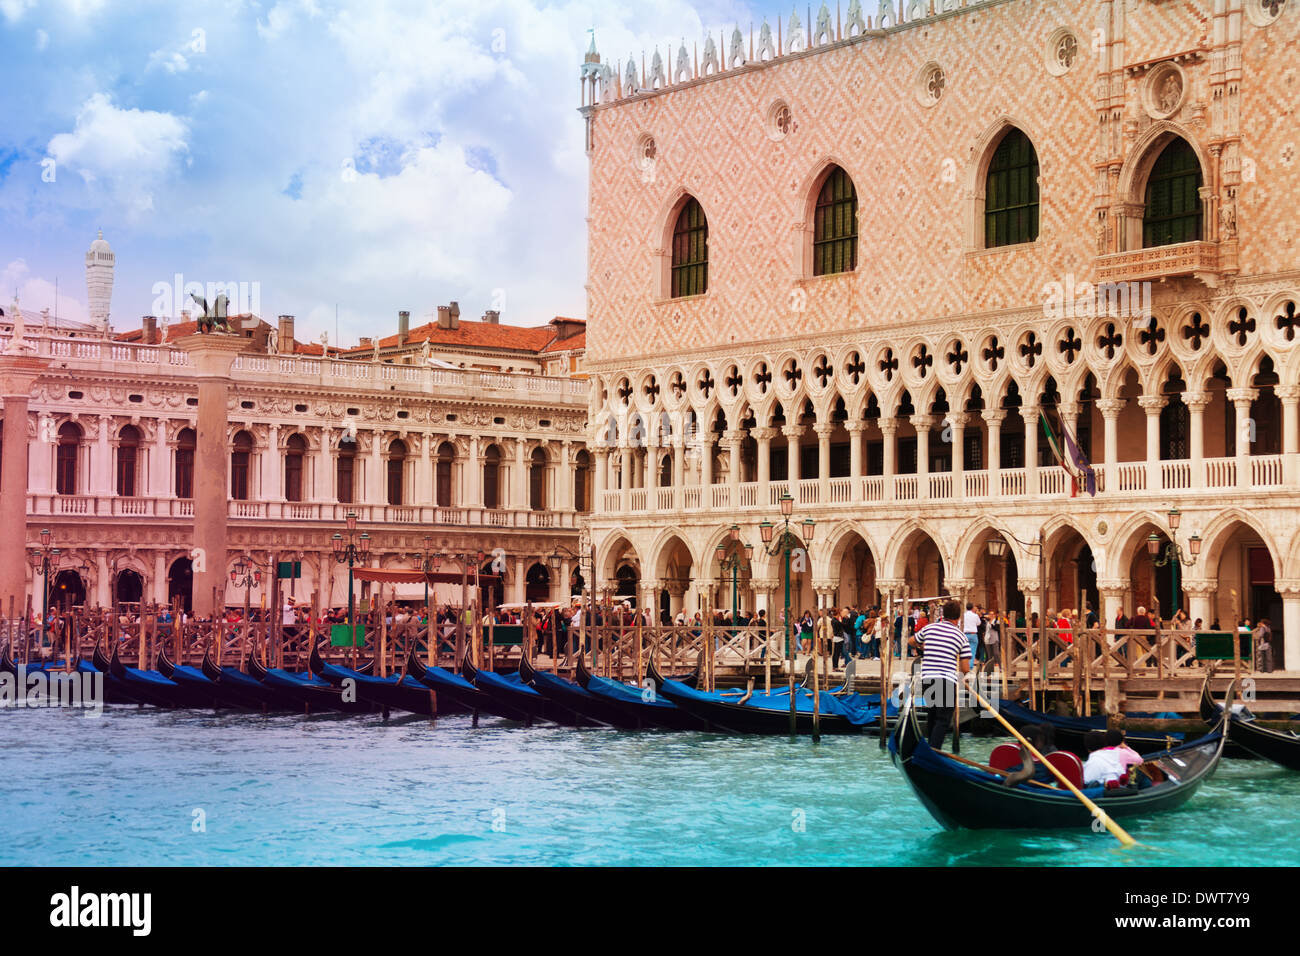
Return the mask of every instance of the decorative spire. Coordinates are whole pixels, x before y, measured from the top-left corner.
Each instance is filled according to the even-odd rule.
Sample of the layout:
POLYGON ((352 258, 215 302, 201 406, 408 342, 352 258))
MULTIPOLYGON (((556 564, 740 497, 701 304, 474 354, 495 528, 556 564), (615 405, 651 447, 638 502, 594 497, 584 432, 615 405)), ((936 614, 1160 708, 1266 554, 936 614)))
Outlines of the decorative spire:
POLYGON ((792 8, 792 13, 789 21, 787 51, 789 53, 795 53, 801 51, 804 47, 804 37, 802 25, 796 10, 792 8))

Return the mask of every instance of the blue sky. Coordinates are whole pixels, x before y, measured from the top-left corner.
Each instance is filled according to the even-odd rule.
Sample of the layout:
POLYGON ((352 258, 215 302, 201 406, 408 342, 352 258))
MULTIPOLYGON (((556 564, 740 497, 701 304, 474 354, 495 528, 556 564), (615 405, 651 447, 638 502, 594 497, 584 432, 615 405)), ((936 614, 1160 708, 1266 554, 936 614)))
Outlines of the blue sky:
POLYGON ((585 316, 587 167, 578 104, 578 71, 592 26, 606 60, 663 48, 756 17, 747 5, 729 0, 541 3, 533 0, 427 2, 299 0, 195 3, 87 0, 0 0, 0 297, 7 305, 17 288, 24 308, 51 307, 56 276, 61 316, 85 317, 84 252, 100 227, 118 255, 112 319, 115 329, 138 327, 139 316, 157 310, 154 286, 181 273, 186 281, 258 283, 261 315, 296 314, 300 340, 333 332, 337 304, 342 341, 395 330, 397 310, 411 310, 413 324, 427 319, 438 305, 457 298, 467 318, 498 306, 504 322, 539 324, 558 314, 585 316))

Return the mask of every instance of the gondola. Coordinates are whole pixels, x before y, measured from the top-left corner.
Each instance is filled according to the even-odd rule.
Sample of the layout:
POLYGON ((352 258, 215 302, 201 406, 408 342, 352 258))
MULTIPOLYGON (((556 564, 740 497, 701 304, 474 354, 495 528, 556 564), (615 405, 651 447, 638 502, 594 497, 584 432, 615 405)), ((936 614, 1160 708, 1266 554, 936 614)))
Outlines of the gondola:
POLYGON ((533 715, 523 710, 497 703, 463 677, 442 667, 425 665, 413 651, 408 658, 407 667, 408 676, 417 681, 436 694, 438 715, 462 713, 484 713, 519 722, 529 722, 533 715))
MULTIPOLYGON (((930 746, 920 728, 916 706, 906 705, 888 744, 892 759, 928 811, 945 829, 991 829, 1081 829, 1091 826, 1093 815, 1070 791, 1031 783, 1007 788, 998 773, 972 765, 930 746)), ((1209 735, 1151 757, 1143 766, 1160 781, 1145 789, 1095 787, 1082 791, 1111 817, 1119 818, 1172 810, 1186 803, 1219 765, 1226 741, 1222 717, 1209 735)))
POLYGON ((309 658, 310 671, 335 687, 342 687, 346 681, 351 680, 356 689, 357 696, 378 706, 405 711, 428 717, 436 716, 430 689, 406 673, 383 678, 346 667, 328 663, 323 659, 318 645, 313 645, 309 658))
POLYGON ((287 692, 265 684, 234 666, 218 666, 213 658, 210 646, 205 652, 200 668, 203 674, 213 681, 228 706, 267 711, 301 711, 303 707, 301 700, 287 692))
POLYGON ((247 674, 265 686, 282 693, 315 711, 327 710, 348 713, 370 713, 374 708, 373 703, 358 696, 354 699, 342 689, 315 675, 296 674, 281 668, 266 668, 260 661, 256 652, 250 652, 247 659, 247 674))
POLYGON ((524 654, 519 663, 519 675, 522 682, 536 690, 554 706, 563 710, 567 719, 560 721, 568 725, 581 727, 596 726, 608 726, 624 729, 640 729, 637 721, 628 717, 624 712, 575 683, 548 672, 538 671, 524 654))
MULTIPOLYGON (((1276 730, 1259 726, 1254 716, 1246 711, 1231 713, 1228 728, 1229 741, 1250 754, 1276 763, 1289 769, 1300 771, 1300 735, 1293 731, 1276 730)), ((1201 691, 1200 716, 1209 724, 1215 724, 1222 719, 1222 707, 1209 696, 1208 681, 1201 691)))
POLYGON ((205 705, 216 709, 223 706, 228 706, 216 683, 204 674, 201 669, 192 666, 175 664, 171 659, 164 644, 159 650, 156 659, 156 670, 164 677, 188 689, 195 694, 203 696, 207 702, 205 705))
MULTIPOLYGON (((24 667, 24 674, 57 672, 66 672, 65 660, 31 661, 24 665, 19 665, 15 662, 9 642, 0 645, 0 673, 8 673, 17 681, 19 677, 19 666, 24 667)), ((135 704, 139 702, 129 697, 117 687, 111 676, 93 664, 78 658, 76 662, 76 672, 80 674, 103 674, 104 704, 135 704)), ((16 688, 19 694, 26 693, 23 684, 17 684, 16 688)))
MULTIPOLYGON (((787 688, 769 693, 737 689, 709 692, 691 688, 680 682, 662 678, 653 668, 660 693, 683 709, 706 721, 712 729, 747 734, 777 735, 790 733, 790 692, 787 688)), ((820 691, 818 697, 820 734, 844 734, 869 732, 878 729, 880 714, 880 698, 820 691)), ((812 734, 814 730, 813 691, 799 685, 795 689, 795 733, 812 734)))
POLYGON ((586 665, 584 656, 579 654, 575 676, 578 685, 620 711, 638 727, 655 727, 679 731, 708 730, 709 726, 706 720, 682 708, 657 692, 657 685, 649 683, 645 689, 591 674, 586 665))
POLYGON ((535 689, 523 683, 518 673, 502 675, 476 668, 466 654, 461 663, 461 675, 496 705, 527 715, 526 723, 540 718, 559 723, 564 723, 568 716, 564 709, 554 706, 535 689))
POLYGON ((211 707, 211 698, 165 677, 156 670, 131 667, 122 662, 120 654, 121 644, 115 642, 109 662, 109 674, 123 685, 130 696, 142 702, 165 708, 211 707))
MULTIPOLYGON (((1085 760, 1088 755, 1086 740, 1088 733, 1097 730, 1105 731, 1108 725, 1106 716, 1076 717, 1062 716, 1042 713, 1013 700, 1001 700, 998 705, 999 711, 1018 731, 1035 724, 1048 724, 1053 728, 1055 744, 1061 749, 1068 751, 1085 760)), ((1133 749, 1144 756, 1166 750, 1183 742, 1185 734, 1179 733, 1160 734, 1139 731, 1125 733, 1125 742, 1133 749)))

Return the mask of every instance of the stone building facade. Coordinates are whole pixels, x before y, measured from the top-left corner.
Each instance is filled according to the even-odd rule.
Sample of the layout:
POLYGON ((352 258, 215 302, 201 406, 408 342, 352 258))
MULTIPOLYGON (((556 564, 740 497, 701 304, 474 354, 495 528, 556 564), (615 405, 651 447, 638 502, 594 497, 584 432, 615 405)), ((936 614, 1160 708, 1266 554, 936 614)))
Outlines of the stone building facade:
MULTIPOLYGON (((734 523, 751 543, 788 491, 797 517, 818 522, 807 571, 794 581, 795 605, 874 603, 906 583, 913 595, 960 594, 996 607, 1038 605, 1040 563, 1051 610, 1091 603, 1109 619, 1142 603, 1170 617, 1175 601, 1206 624, 1266 616, 1285 634, 1286 659, 1300 662, 1300 342, 1300 234, 1291 208, 1300 196, 1300 138, 1293 118, 1300 16, 1294 4, 1243 0, 923 0, 861 4, 714 36, 646 60, 604 63, 593 44, 581 71, 590 168, 588 370, 592 379, 589 441, 596 460, 596 583, 672 610, 732 600, 715 552, 734 523), (1193 533, 1201 550, 1194 563, 1158 565, 1148 551, 1174 538, 1189 558, 1193 533), (1063 467, 1051 448, 1067 432, 1083 453, 1063 467), (1096 468, 1096 495, 1080 489, 1082 456, 1096 468)), ((743 607, 779 603, 782 569, 760 549, 740 582, 743 607)))

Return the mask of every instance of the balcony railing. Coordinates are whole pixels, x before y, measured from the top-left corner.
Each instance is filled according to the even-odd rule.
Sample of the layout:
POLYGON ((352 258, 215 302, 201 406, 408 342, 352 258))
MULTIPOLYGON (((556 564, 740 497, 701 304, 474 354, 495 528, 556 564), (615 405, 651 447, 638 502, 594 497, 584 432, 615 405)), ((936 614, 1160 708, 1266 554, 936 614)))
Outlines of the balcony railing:
POLYGON ((1220 268, 1218 244, 1212 242, 1198 241, 1140 249, 1098 257, 1096 269, 1098 283, 1116 283, 1157 279, 1183 276, 1216 275, 1220 268))
MULTIPOLYGON (((1108 480, 1106 465, 1095 464, 1098 495, 1133 496, 1179 494, 1192 495, 1210 491, 1230 491, 1241 493, 1286 487, 1286 455, 1271 455, 1246 458, 1247 485, 1238 485, 1238 458, 1203 459, 1198 470, 1190 460, 1122 462, 1112 465, 1108 480)), ((959 486, 964 500, 985 501, 1001 499, 1054 500, 1086 494, 1060 466, 1040 466, 1031 472, 1024 468, 963 471, 959 481, 952 472, 933 472, 926 475, 900 474, 892 476, 893 501, 904 505, 954 501, 959 486)), ((748 482, 735 486, 720 482, 707 487, 687 485, 680 489, 680 506, 684 511, 769 512, 776 509, 792 483, 778 480, 765 483, 748 482)), ((858 478, 802 479, 793 484, 796 506, 811 509, 886 501, 886 479, 878 474, 858 478)), ((622 510, 621 492, 613 491, 603 494, 604 514, 617 514, 622 510)), ((673 488, 656 488, 658 511, 673 511, 673 488)), ((630 498, 633 512, 645 512, 645 489, 633 489, 630 498)), ((1300 493, 1300 456, 1297 456, 1297 478, 1291 480, 1300 493)))

